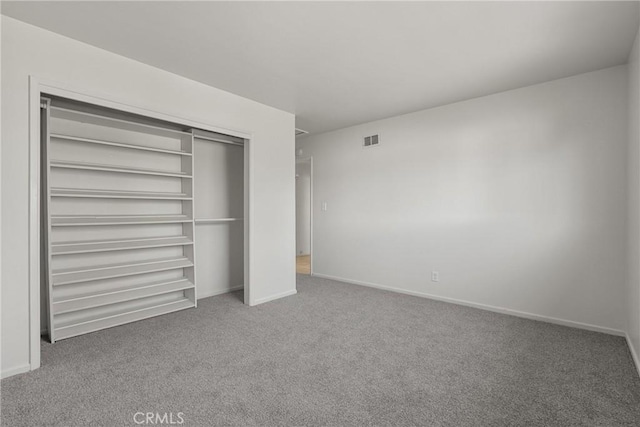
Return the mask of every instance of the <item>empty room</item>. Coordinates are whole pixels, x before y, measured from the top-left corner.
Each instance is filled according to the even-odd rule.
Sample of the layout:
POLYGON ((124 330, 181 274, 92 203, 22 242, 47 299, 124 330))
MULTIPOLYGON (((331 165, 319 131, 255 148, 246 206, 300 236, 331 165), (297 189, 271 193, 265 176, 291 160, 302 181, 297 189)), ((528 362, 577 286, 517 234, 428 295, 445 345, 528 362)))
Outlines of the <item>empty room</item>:
POLYGON ((640 1, 1 1, 0 40, 0 240, 0 424, 7 427, 180 425, 191 426, 640 426, 640 1))

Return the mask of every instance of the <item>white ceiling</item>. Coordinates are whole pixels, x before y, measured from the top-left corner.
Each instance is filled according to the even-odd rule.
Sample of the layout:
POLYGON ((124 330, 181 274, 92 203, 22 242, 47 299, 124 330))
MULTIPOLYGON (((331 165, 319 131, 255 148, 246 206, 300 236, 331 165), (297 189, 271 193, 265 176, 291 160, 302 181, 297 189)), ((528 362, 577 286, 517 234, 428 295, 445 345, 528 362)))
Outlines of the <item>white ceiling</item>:
POLYGON ((229 2, 2 2, 2 13, 18 19, 207 84, 297 114, 297 127, 313 132, 326 131, 625 63, 638 27, 638 2, 229 2))

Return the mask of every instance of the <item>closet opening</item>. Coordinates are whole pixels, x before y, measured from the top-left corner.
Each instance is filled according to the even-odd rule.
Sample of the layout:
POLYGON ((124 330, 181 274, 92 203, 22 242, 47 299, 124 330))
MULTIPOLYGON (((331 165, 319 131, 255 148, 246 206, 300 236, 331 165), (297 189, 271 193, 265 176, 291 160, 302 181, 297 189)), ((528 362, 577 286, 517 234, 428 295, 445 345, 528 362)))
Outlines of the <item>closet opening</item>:
POLYGON ((180 123, 49 94, 42 93, 40 98, 38 152, 39 187, 37 212, 39 259, 39 303, 31 315, 32 320, 39 319, 40 333, 52 342, 184 309, 195 308, 199 299, 238 290, 238 298, 248 304, 248 240, 247 207, 249 200, 246 168, 248 139, 180 123))

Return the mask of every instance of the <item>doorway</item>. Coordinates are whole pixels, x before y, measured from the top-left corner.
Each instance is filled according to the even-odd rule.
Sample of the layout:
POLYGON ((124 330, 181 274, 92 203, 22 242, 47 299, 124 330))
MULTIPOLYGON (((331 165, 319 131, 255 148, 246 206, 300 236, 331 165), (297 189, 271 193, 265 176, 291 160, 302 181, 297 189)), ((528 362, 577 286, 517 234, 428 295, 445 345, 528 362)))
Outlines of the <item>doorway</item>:
POLYGON ((297 274, 312 275, 312 198, 312 158, 306 159, 298 159, 296 162, 296 253, 296 270, 297 274))

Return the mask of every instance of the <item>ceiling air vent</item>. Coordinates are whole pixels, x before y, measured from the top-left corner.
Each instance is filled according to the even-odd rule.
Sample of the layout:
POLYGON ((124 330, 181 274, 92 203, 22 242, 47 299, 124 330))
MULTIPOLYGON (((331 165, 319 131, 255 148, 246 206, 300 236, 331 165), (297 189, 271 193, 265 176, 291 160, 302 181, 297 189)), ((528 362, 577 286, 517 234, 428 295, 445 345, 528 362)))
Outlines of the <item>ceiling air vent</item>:
POLYGON ((295 128, 295 135, 296 137, 301 135, 308 134, 308 131, 303 130, 301 129, 295 128))
POLYGON ((364 137, 364 140, 363 147, 370 147, 379 145, 380 141, 379 135, 375 134, 377 135, 373 135, 364 137))

